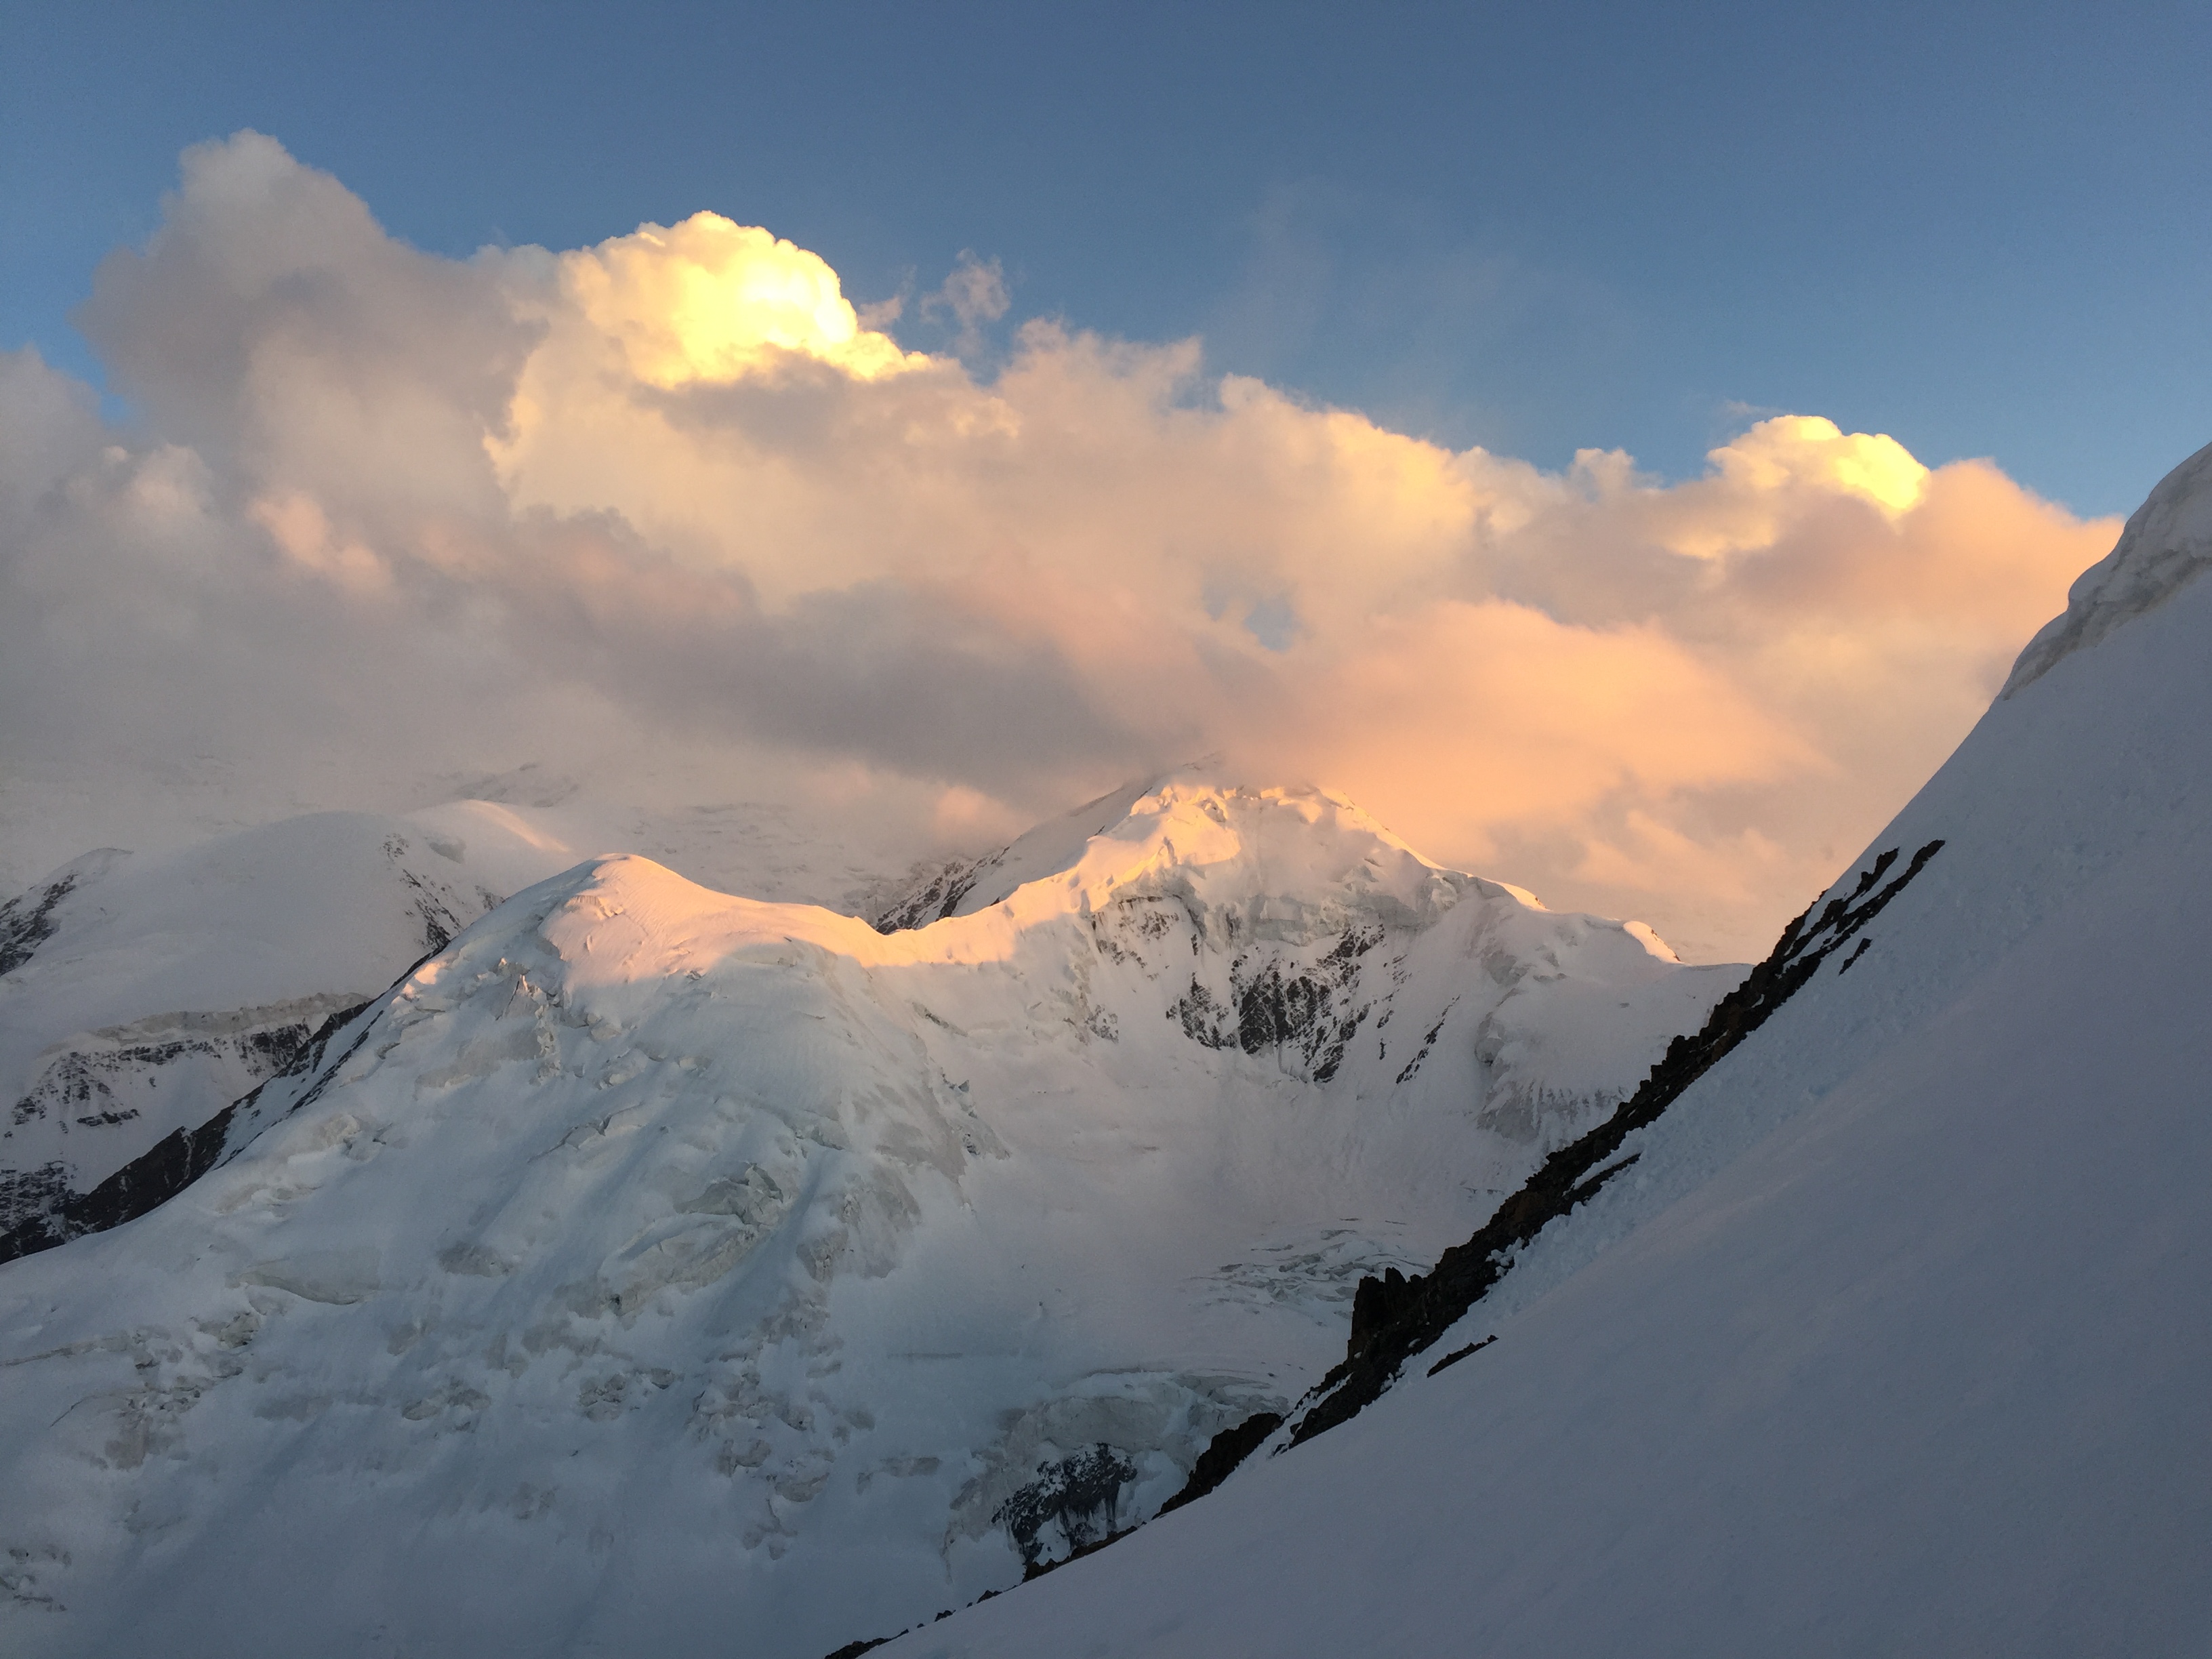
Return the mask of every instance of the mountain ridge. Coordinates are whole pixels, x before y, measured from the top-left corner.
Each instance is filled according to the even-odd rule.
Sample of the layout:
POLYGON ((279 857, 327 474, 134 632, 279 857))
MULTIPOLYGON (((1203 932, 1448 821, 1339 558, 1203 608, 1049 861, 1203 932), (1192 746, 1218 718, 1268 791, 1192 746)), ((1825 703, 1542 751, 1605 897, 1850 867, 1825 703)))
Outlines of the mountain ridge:
POLYGON ((148 1215, 0 1268, 0 1465, 47 1522, 10 1534, 36 1593, 74 1610, 35 1641, 132 1651, 131 1607, 160 1605, 167 1653, 309 1645, 367 1632, 375 1597, 240 1616, 210 1596, 251 1559, 308 1571, 381 1511, 368 1580, 402 1571, 419 1586, 410 1641, 428 1651, 541 1647, 556 1626, 698 1647, 720 1597, 802 1658, 1021 1577, 1164 1504, 1221 1427, 1297 1395, 1339 1346, 1360 1275, 1426 1259, 1552 1146, 1625 1093, 1676 1028, 1698 1021, 1735 970, 1686 967, 1626 925, 1540 910, 1501 884, 1431 866, 1331 796, 1185 780, 1153 789, 1046 872, 966 915, 888 934, 853 916, 713 893, 635 855, 595 859, 497 906, 327 1038, 322 1057, 236 1105, 210 1167, 148 1215), (422 1505, 471 1521, 463 1558, 398 1520, 422 1505), (174 1517, 147 1556, 120 1517, 149 1507, 174 1517), (599 1538, 653 1540, 655 1567, 595 1551, 599 1538), (483 1601, 483 1571, 516 1591, 483 1601))
POLYGON ((1243 1649, 1285 1656, 1556 1649, 1595 1656, 1943 1651, 2185 1652, 2212 1620, 2199 1553, 2212 1528, 2212 1419, 2189 1379, 2208 1364, 2212 1226, 2198 1198, 2212 1146, 2199 1083, 2212 1058, 2203 1003, 2203 854, 2212 844, 2212 589, 2160 550, 2161 526, 2203 523, 2212 490, 2204 451, 2169 477, 2113 558, 2077 583, 2069 613, 2103 623, 2051 629, 1972 734, 1734 997, 1771 1003, 1756 1027, 1670 1099, 1638 1103, 1530 1188, 1532 1232, 1505 1208, 1424 1282, 1370 1276, 1340 1389, 1314 1394, 1302 1444, 1283 1426, 1212 1492, 1036 1584, 903 1635, 880 1651, 929 1659, 1072 1651, 1167 1659, 1243 1649), (2161 587, 2131 568, 2140 555, 2174 580, 2161 587))

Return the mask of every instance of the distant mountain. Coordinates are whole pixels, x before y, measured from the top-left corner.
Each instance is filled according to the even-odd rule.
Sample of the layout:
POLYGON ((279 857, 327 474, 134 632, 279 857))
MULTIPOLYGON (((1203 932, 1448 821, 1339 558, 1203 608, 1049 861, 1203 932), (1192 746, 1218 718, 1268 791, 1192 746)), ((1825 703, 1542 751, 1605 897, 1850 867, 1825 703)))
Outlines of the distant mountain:
POLYGON ((410 817, 326 812, 227 836, 179 853, 145 860, 108 848, 78 858, 0 908, 0 1237, 51 1217, 175 1132, 190 1129, 297 1058, 325 1022, 365 1002, 514 890, 572 863, 574 855, 494 806, 458 805, 410 817))
POLYGON ((978 858, 951 860, 933 867, 925 866, 903 883, 892 885, 866 909, 878 930, 886 933, 921 927, 952 916, 971 915, 1002 902, 1029 881, 1067 871, 1082 859, 1092 839, 1112 830, 1152 788, 1151 784, 1138 784, 1107 794, 1056 819, 1041 824, 1000 851, 978 858))
POLYGON ((712 893, 641 857, 594 860, 501 903, 239 1101, 149 1153, 118 1185, 169 1182, 151 1213, 0 1267, 0 1469, 13 1651, 35 1654, 739 1652, 807 1658, 994 1591, 1158 1510, 1223 1429, 1297 1401, 1342 1351, 1360 1278, 1427 1264, 1553 1151, 1611 1114, 1680 1031, 1696 1029, 1742 970, 1684 967, 1646 927, 1547 911, 1518 890, 1429 865, 1345 800, 1314 789, 1255 789, 1201 770, 1133 789, 1014 844, 962 889, 877 921, 712 893))
POLYGON ((1421 1274, 1381 1274, 1361 1285, 1348 1346, 1316 1388, 1209 1459, 1217 1490, 1048 1578, 879 1649, 884 1657, 1561 1653, 1579 1656, 2199 1653, 2212 1630, 2212 448, 2176 469, 2023 656, 2004 693, 1950 761, 1777 948, 1613 1116, 1560 1148, 1483 1225, 1421 1274))

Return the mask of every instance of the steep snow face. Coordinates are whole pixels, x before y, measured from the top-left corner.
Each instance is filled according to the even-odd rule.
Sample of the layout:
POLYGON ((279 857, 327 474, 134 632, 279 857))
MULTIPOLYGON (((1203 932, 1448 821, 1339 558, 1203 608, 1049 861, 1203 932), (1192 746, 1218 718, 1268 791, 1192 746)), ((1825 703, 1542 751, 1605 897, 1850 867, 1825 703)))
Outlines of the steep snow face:
POLYGON ((1619 1097, 1737 975, 1680 966, 1646 930, 1540 909, 1508 888, 1426 866, 1342 802, 1316 792, 1243 790, 1185 777, 1143 793, 1027 882, 966 914, 884 935, 857 918, 712 894, 641 858, 599 860, 508 901, 336 1035, 319 1068, 271 1083, 232 1118, 228 1161, 143 1219, 0 1268, 0 1459, 17 1652, 728 1652, 805 1658, 962 1603, 1157 1510, 1219 1428, 1295 1398, 1340 1352, 1358 1276, 1424 1261, 1480 1217, 1550 1143, 1619 1097), (316 1585, 313 1596, 240 1595, 254 1584, 316 1585))
POLYGON ((144 860, 111 848, 75 860, 0 909, 0 1234, 70 1191, 86 1191, 173 1131, 195 1127, 289 1061, 327 1018, 380 993, 424 954, 439 950, 505 895, 571 864, 576 856, 492 806, 467 804, 409 818, 337 813, 311 816, 220 838, 179 854, 144 860))
MULTIPOLYGON (((1880 853, 1941 849, 1769 1019, 1620 1149, 1638 1160, 1517 1253, 1501 1282, 1360 1415, 1277 1455, 1264 1449, 1215 1492, 1088 1560, 882 1649, 897 1659, 984 1659, 984 1656, 1570 1652, 1578 1655, 2194 1652, 2212 1626, 2212 1404, 2202 1381, 2212 1368, 2212 1111, 2203 940, 2212 927, 2212 583, 2174 581, 2160 603, 2096 623, 1993 707, 1955 756, 1817 906, 1851 897, 1880 853)), ((2203 525, 2212 484, 2203 454, 2171 478, 2132 526, 2203 525)))

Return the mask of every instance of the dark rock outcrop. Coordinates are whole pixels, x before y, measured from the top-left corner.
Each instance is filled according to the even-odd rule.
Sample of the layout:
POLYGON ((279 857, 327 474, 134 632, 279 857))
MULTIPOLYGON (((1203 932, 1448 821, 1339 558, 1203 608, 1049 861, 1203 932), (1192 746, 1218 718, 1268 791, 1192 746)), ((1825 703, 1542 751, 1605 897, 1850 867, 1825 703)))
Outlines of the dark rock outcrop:
POLYGON ((58 1160, 39 1166, 18 1170, 0 1170, 0 1237, 24 1223, 56 1210, 71 1195, 69 1182, 69 1165, 58 1160))
POLYGON ((1079 1553, 1115 1535, 1123 1489, 1136 1480, 1137 1467, 1126 1456, 1103 1441, 1071 1456, 1039 1466, 1037 1479, 1011 1495, 992 1516, 994 1522, 1006 1526, 1031 1577, 1048 1565, 1048 1534, 1057 1530, 1070 1550, 1079 1553))
POLYGON ((909 888, 890 900, 871 922, 878 933, 886 934, 927 927, 932 922, 952 916, 977 881, 982 870, 994 860, 952 861, 925 877, 919 877, 909 888))
POLYGON ((96 1041, 112 1033, 93 1033, 94 1043, 62 1051, 8 1113, 14 1127, 55 1114, 82 1127, 110 1125, 137 1117, 139 1110, 122 1098, 150 1073, 198 1057, 240 1066, 249 1078, 266 1079, 284 1074, 313 1041, 318 1026, 311 1018, 283 1020, 266 1025, 227 1030, 240 1016, 210 1016, 187 1012, 165 1017, 179 1033, 155 1041, 106 1047, 96 1041))
POLYGON ((1291 1431, 1291 1443, 1299 1443, 1352 1417, 1387 1389, 1409 1358, 1432 1345, 1501 1279, 1514 1252, 1636 1160, 1617 1157, 1627 1135, 1654 1122, 1691 1085, 1761 1025, 1917 877, 1945 843, 1936 839, 1918 848, 1904 872, 1882 884, 1900 854, 1894 848, 1879 854, 1847 896, 1831 901, 1815 921, 1808 911, 1790 923, 1770 956, 1714 1007, 1705 1026, 1695 1035, 1676 1037, 1644 1084, 1603 1122, 1552 1155, 1468 1241, 1445 1252, 1430 1273, 1407 1278, 1393 1267, 1381 1279, 1363 1279, 1356 1294, 1346 1358, 1329 1372, 1291 1431))
POLYGON ((1362 960, 1386 937, 1381 927, 1348 927, 1325 953, 1304 965, 1285 952, 1255 963, 1253 954, 1238 955, 1231 964, 1229 994, 1224 1002, 1194 975, 1188 992, 1169 1006, 1168 1014, 1193 1041, 1212 1048, 1237 1048, 1253 1055, 1270 1048, 1297 1055, 1305 1077, 1323 1083, 1336 1074, 1352 1038, 1371 1011, 1372 1003, 1360 1000, 1362 960))
POLYGON ((1194 1464, 1184 1486, 1167 1500, 1158 1513, 1164 1515, 1212 1492, 1285 1420, 1279 1413, 1262 1412, 1216 1434, 1194 1464))

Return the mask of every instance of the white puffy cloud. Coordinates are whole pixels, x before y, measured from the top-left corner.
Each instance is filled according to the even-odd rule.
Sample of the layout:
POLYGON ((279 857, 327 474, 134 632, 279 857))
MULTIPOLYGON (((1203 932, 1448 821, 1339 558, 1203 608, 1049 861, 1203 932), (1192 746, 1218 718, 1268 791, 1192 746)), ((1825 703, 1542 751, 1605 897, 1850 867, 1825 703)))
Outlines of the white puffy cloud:
POLYGON ((781 354, 799 354, 866 380, 925 364, 927 359, 904 352, 889 335, 864 326, 834 270, 819 257, 759 228, 742 226, 704 210, 672 228, 649 224, 592 248, 561 254, 556 262, 561 304, 553 310, 570 309, 588 336, 617 346, 629 375, 646 385, 667 390, 696 383, 732 380, 773 365, 781 354))
MULTIPOLYGON (((1424 848, 1571 902, 1649 917, 1688 955, 1756 952, 1965 732, 2021 642, 2116 532, 2039 501, 1984 461, 1927 469, 1893 440, 1794 415, 1764 421, 1714 453, 1704 477, 1670 485, 1640 476, 1626 455, 1587 451, 1562 475, 1478 450, 1455 453, 1244 378, 1208 378, 1196 342, 1131 345, 1032 320, 994 376, 900 346, 817 255, 710 213, 574 251, 495 250, 456 263, 394 242, 341 185, 246 133, 191 152, 158 234, 104 264, 81 322, 142 421, 107 431, 85 391, 25 353, 0 365, 0 691, 11 712, 0 766, 51 779, 96 754, 143 775, 183 754, 288 807, 422 790, 428 779, 538 761, 571 771, 749 781, 932 836, 979 838, 1147 769, 1218 750, 1255 774, 1339 784, 1424 848)), ((933 303, 970 332, 1008 307, 997 267, 969 258, 933 303)))

